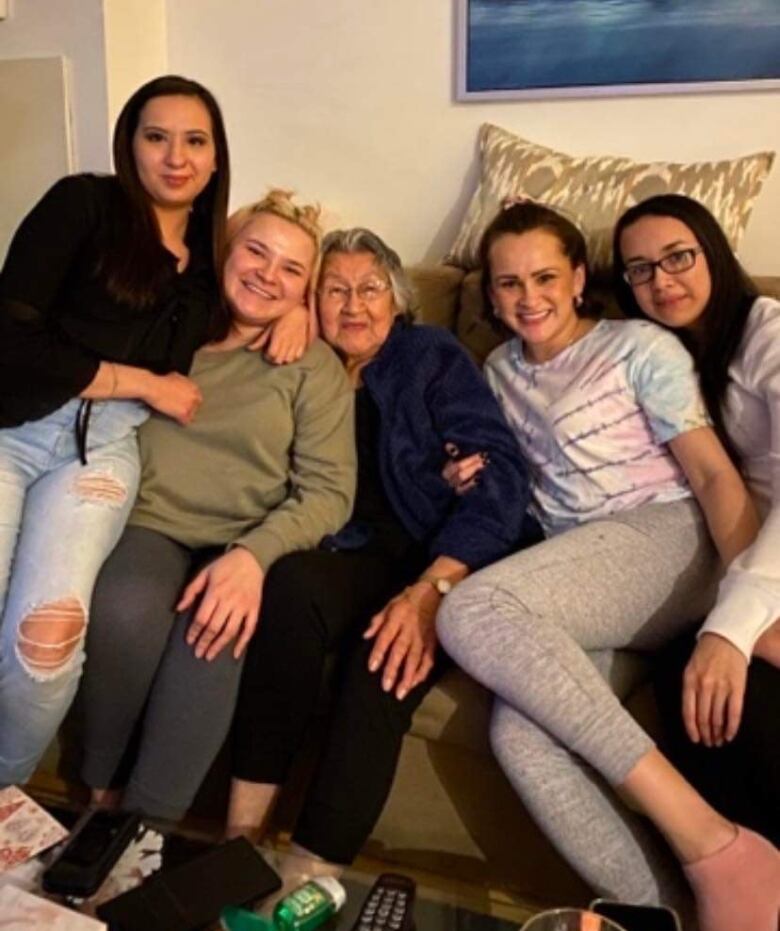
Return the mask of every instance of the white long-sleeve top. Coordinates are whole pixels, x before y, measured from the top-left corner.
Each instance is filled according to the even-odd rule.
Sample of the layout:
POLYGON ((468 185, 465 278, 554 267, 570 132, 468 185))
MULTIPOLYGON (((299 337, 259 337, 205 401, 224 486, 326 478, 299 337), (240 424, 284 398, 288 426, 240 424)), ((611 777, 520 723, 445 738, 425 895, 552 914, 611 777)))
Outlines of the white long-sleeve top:
POLYGON ((780 302, 769 297, 758 297, 751 308, 740 348, 729 369, 731 379, 726 398, 725 425, 742 461, 742 473, 761 513, 764 522, 754 543, 732 562, 721 582, 717 601, 700 632, 718 633, 735 645, 749 660, 756 640, 780 615, 780 302))

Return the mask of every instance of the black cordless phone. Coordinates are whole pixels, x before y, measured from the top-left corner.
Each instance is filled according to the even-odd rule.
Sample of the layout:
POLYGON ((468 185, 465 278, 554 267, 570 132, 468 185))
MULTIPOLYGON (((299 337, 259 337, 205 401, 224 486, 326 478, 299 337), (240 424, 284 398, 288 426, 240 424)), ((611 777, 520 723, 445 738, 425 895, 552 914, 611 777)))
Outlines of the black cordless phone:
POLYGON ((413 914, 416 886, 413 880, 400 874, 386 873, 379 876, 369 893, 353 926, 352 931, 409 931, 413 926, 413 914))

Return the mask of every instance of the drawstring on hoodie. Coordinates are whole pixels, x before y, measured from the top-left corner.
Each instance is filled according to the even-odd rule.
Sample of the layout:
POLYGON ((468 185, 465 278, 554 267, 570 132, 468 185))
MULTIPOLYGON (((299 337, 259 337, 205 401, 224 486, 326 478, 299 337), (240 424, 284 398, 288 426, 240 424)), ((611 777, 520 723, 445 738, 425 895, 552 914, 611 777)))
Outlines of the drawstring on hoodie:
POLYGON ((77 447, 80 461, 82 465, 87 465, 87 437, 89 424, 92 408, 92 400, 82 400, 77 412, 75 426, 75 434, 77 447))

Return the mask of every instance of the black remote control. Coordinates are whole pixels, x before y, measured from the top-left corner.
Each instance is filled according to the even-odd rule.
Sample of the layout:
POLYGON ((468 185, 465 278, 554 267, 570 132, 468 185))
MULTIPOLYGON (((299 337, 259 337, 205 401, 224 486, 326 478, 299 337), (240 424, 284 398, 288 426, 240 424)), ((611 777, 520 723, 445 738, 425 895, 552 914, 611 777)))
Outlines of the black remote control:
POLYGON ((369 893, 353 926, 352 931, 409 931, 413 926, 413 915, 416 885, 414 881, 408 877, 400 874, 384 873, 377 878, 369 893))

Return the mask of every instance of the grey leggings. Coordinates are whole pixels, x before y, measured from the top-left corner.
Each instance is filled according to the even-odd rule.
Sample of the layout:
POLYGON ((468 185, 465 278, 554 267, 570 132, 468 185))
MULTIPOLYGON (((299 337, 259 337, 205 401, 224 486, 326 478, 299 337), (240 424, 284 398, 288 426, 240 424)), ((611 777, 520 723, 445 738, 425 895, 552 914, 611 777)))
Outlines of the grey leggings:
POLYGON ((87 659, 81 691, 85 725, 84 781, 92 787, 108 787, 117 781, 125 787, 123 806, 156 817, 178 819, 185 813, 226 736, 232 718, 243 660, 236 661, 229 646, 210 662, 197 658, 185 639, 190 613, 176 614, 174 606, 202 556, 152 530, 130 526, 103 567, 95 589, 87 645, 87 659), (120 768, 132 737, 139 742, 125 773, 120 768))
POLYGON ((622 706, 603 675, 612 650, 628 648, 641 652, 655 650, 706 613, 714 600, 719 564, 698 505, 688 498, 678 502, 645 506, 586 524, 513 555, 465 580, 446 598, 438 616, 438 634, 445 649, 462 668, 496 694, 490 742, 501 765, 526 806, 561 853, 600 895, 648 904, 662 902, 679 906, 685 897, 676 866, 647 823, 626 810, 608 784, 619 785, 654 743, 622 706))

